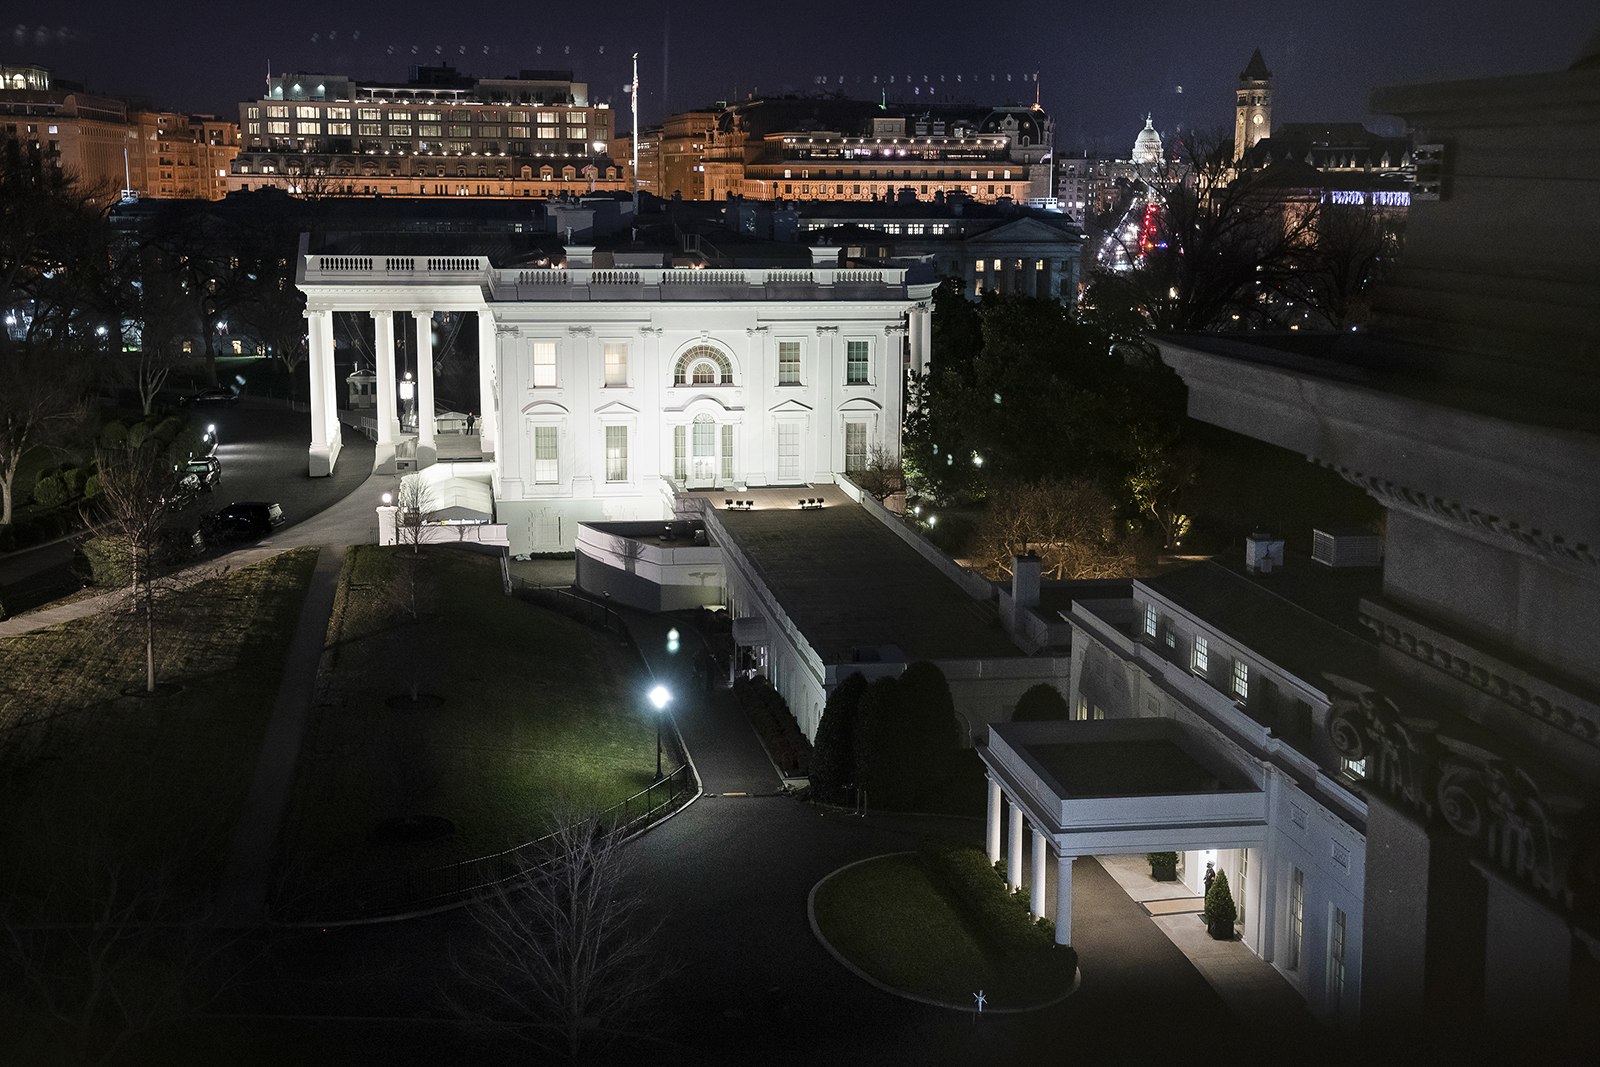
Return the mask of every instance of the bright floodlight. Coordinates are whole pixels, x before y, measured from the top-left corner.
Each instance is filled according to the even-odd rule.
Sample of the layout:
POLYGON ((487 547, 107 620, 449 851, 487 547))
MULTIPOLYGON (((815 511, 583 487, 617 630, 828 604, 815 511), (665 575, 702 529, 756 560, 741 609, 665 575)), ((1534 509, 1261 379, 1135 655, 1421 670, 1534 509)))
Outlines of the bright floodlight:
POLYGON ((658 685, 649 692, 649 698, 658 710, 662 710, 671 699, 671 694, 664 686, 658 685))

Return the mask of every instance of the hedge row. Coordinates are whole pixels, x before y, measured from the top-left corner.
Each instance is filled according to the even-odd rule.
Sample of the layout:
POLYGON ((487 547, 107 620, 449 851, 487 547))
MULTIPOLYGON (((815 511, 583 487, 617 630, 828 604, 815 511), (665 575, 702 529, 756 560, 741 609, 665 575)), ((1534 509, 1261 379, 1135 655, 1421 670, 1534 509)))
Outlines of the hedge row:
POLYGON ((755 726, 773 760, 786 777, 803 777, 810 774, 812 762, 812 746, 802 732, 786 701, 764 679, 753 681, 742 678, 736 679, 733 688, 735 698, 755 726))
POLYGON ((1061 979, 1069 981, 1076 968, 1076 950, 1056 944, 1054 923, 1029 915, 1025 894, 1011 894, 983 852, 964 843, 932 837, 919 843, 919 856, 935 878, 947 888, 1007 969, 1029 980, 1051 981, 1061 979))
POLYGON ((11 552, 58 538, 75 530, 82 523, 78 509, 69 505, 19 518, 11 524, 0 525, 0 552, 11 552))

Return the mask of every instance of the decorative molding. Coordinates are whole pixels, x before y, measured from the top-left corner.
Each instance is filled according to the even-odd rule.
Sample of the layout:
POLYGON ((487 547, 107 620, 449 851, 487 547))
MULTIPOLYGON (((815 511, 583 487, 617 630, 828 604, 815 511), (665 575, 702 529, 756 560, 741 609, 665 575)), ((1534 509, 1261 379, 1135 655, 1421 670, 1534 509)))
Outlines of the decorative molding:
POLYGON ((1333 470, 1346 480, 1391 507, 1401 506, 1451 520, 1511 541, 1540 555, 1561 557, 1590 567, 1600 568, 1600 558, 1593 546, 1583 543, 1573 544, 1565 537, 1469 507, 1459 502, 1398 485, 1381 477, 1350 469, 1310 455, 1312 461, 1333 470))
POLYGON ((884 326, 883 331, 886 336, 896 333, 908 333, 908 324, 900 323, 898 324, 890 324, 884 326))
POLYGON ((1439 821, 1470 840, 1474 856, 1535 896, 1569 913, 1600 870, 1600 837, 1588 788, 1510 748, 1499 752, 1491 745, 1504 744, 1494 735, 1467 722, 1458 728, 1442 723, 1433 708, 1402 709, 1391 697, 1362 683, 1328 674, 1331 698, 1327 733, 1335 749, 1346 759, 1365 762, 1362 788, 1413 814, 1426 827, 1439 821))
POLYGON ((816 331, 819 336, 826 333, 838 333, 840 328, 836 325, 820 325, 816 327, 816 331))
POLYGON ((664 327, 658 327, 645 325, 638 328, 640 335, 653 335, 658 337, 665 332, 664 327))
POLYGON ((766 335, 769 331, 769 326, 758 326, 751 328, 747 328, 746 331, 747 336, 766 335))
POLYGON ((1588 744, 1600 746, 1600 710, 1591 705, 1574 709, 1568 705, 1578 703, 1563 689, 1517 670, 1515 680, 1504 677, 1513 670, 1469 645, 1407 621, 1403 616, 1383 609, 1363 610, 1359 616, 1360 623, 1374 632, 1380 642, 1452 676, 1456 680, 1508 704, 1588 744))
POLYGON ((589 336, 594 332, 591 326, 568 326, 567 331, 570 335, 579 336, 589 336))
POLYGON ((521 336, 521 326, 517 324, 505 324, 496 322, 494 325, 495 332, 497 336, 521 336))

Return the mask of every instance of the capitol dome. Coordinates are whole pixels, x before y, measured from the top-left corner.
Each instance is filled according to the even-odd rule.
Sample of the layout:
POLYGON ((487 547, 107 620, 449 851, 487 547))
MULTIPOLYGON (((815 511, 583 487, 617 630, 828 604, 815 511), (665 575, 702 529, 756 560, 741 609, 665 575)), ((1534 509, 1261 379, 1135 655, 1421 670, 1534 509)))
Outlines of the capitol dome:
POLYGON ((1153 116, 1147 114, 1147 122, 1136 138, 1131 159, 1134 163, 1151 164, 1160 162, 1162 155, 1162 144, 1160 136, 1153 126, 1153 116))

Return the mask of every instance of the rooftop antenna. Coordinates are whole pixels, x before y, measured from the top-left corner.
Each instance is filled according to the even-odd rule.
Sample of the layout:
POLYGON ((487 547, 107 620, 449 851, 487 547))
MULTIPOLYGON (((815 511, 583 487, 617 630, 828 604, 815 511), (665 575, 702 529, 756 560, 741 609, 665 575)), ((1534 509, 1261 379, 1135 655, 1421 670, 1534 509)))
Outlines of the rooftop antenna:
POLYGON ((633 54, 632 107, 632 190, 635 216, 637 220, 638 208, 638 172, 639 136, 639 93, 638 52, 633 54))

